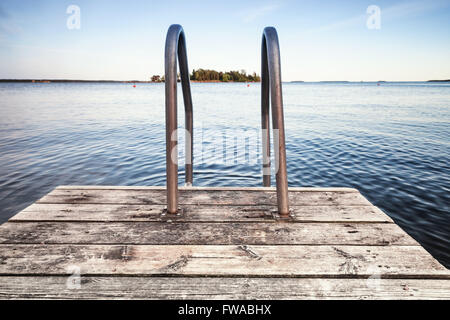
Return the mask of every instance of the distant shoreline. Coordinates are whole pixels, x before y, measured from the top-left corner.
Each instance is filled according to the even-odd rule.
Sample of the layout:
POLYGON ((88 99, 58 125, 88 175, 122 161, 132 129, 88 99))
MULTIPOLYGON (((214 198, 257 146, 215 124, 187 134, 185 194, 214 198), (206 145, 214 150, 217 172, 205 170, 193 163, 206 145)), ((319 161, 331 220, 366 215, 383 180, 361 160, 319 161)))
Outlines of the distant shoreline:
MULTIPOLYGON (((0 83, 12 82, 13 83, 133 83, 165 83, 163 82, 150 81, 134 80, 83 80, 61 79, 0 79, 0 83)), ((413 81, 382 81, 384 80, 376 81, 303 81, 299 80, 293 81, 282 81, 285 83, 328 83, 332 84, 347 83, 375 83, 402 82, 406 83, 411 82, 426 82, 437 83, 450 82, 450 79, 444 79, 440 80, 435 80, 413 81)), ((206 80, 202 81, 196 80, 190 80, 190 82, 195 83, 257 83, 260 81, 243 81, 245 82, 229 81, 225 82, 218 80, 206 80)))
POLYGON ((400 83, 421 82, 450 82, 450 79, 445 79, 441 80, 426 80, 406 81, 387 81, 383 80, 375 81, 344 81, 346 80, 340 81, 323 81, 325 80, 317 81, 303 81, 299 80, 293 81, 288 81, 291 83, 328 83, 332 84, 347 83, 398 83, 396 82, 400 83))
MULTIPOLYGON (((0 83, 3 82, 31 83, 165 83, 162 81, 151 81, 129 80, 80 80, 58 79, 0 79, 0 83)), ((190 80, 190 82, 197 83, 247 83, 245 82, 251 83, 258 81, 229 81, 225 82, 218 80, 206 80, 202 81, 196 80, 190 80)), ((177 81, 180 82, 180 80, 177 81)))
POLYGON ((37 83, 154 83, 150 81, 128 80, 122 80, 124 81, 118 80, 80 80, 60 79, 0 79, 0 82, 6 82, 37 83))

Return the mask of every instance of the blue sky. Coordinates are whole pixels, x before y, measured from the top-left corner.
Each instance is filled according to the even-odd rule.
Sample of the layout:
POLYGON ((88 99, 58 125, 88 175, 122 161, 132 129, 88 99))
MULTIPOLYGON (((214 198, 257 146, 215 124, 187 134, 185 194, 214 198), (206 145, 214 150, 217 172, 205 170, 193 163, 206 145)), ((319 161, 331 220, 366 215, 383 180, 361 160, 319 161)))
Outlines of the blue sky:
POLYGON ((406 1, 287 1, 199 1, 69 0, 1 0, 0 5, 0 78, 32 78, 146 80, 153 74, 163 74, 163 62, 165 34, 170 24, 179 22, 184 28, 187 39, 189 67, 222 70, 242 70, 260 73, 260 46, 263 27, 271 25, 277 28, 280 39, 283 81, 297 80, 312 81, 326 80, 375 81, 379 80, 406 81, 450 78, 450 0, 406 1), (369 16, 365 11, 369 5, 377 5, 381 11, 381 29, 368 29, 366 23, 369 16), (66 12, 68 5, 78 5, 81 11, 80 29, 71 30, 65 25, 69 16, 66 12))

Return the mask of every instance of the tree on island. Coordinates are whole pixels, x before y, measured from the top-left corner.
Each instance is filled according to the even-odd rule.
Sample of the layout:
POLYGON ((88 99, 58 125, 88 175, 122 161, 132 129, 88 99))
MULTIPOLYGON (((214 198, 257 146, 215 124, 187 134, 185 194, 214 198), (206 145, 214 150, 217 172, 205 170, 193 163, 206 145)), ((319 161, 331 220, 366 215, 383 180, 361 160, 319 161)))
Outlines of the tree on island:
POLYGON ((153 75, 151 78, 151 82, 162 82, 161 77, 158 75, 153 75))
POLYGON ((190 79, 194 81, 214 81, 227 82, 231 81, 236 82, 259 82, 260 78, 255 72, 251 75, 247 74, 245 70, 237 71, 219 72, 215 70, 203 69, 194 69, 190 75, 190 79))
MULTIPOLYGON (((221 72, 214 70, 204 69, 199 69, 195 70, 194 68, 189 76, 191 81, 200 81, 229 82, 260 82, 261 80, 259 75, 254 72, 251 74, 247 74, 245 70, 235 71, 221 72)), ((151 82, 165 82, 164 76, 154 75, 151 78, 151 82)), ((180 75, 178 72, 177 77, 177 81, 180 82, 180 75)))
POLYGON ((230 76, 227 74, 223 74, 222 77, 222 81, 225 82, 229 82, 230 80, 230 76))

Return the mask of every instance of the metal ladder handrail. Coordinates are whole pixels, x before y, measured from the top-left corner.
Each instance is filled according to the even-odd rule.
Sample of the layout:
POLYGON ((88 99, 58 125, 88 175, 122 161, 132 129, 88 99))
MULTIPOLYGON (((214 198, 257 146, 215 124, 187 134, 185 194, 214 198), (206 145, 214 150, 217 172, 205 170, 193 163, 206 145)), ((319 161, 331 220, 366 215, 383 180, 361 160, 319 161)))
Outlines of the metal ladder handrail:
POLYGON ((286 160, 285 139, 283 105, 282 94, 281 71, 279 42, 277 32, 274 27, 266 27, 263 32, 262 41, 261 97, 262 127, 263 167, 263 186, 270 187, 270 131, 269 110, 271 101, 273 132, 274 130, 274 141, 276 176, 276 183, 278 212, 280 216, 289 216, 288 186, 286 160))
MULTIPOLYGON (((178 142, 177 129, 177 55, 179 61, 182 87, 185 109, 185 125, 186 131, 185 140, 186 148, 185 157, 186 185, 192 185, 193 177, 193 124, 192 101, 190 86, 185 36, 183 29, 180 25, 174 24, 169 27, 167 34, 165 48, 165 89, 166 119, 166 163, 167 185, 167 213, 177 214, 178 210, 178 161, 177 146, 178 142)), ((272 106, 272 117, 274 136, 275 161, 276 167, 276 183, 278 212, 280 216, 289 216, 289 210, 285 142, 284 121, 282 95, 280 58, 279 44, 276 29, 272 27, 266 27, 263 32, 262 43, 261 99, 263 154, 263 186, 270 187, 270 144, 269 117, 270 101, 272 106)))
POLYGON ((192 185, 193 179, 193 123, 192 100, 190 86, 185 35, 182 27, 177 24, 173 24, 168 29, 165 46, 165 89, 166 143, 166 163, 167 185, 167 213, 177 214, 178 208, 178 152, 177 146, 178 142, 177 113, 177 55, 179 62, 181 81, 185 110, 185 177, 186 185, 192 185))

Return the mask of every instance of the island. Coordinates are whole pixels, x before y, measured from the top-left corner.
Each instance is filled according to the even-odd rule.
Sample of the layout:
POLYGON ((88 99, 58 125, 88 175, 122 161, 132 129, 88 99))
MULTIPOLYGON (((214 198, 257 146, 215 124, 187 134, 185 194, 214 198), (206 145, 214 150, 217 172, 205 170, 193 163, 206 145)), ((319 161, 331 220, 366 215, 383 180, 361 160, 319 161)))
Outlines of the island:
MULTIPOLYGON (((247 74, 245 70, 235 71, 229 71, 225 72, 201 68, 196 70, 194 68, 189 76, 192 82, 260 82, 261 80, 259 75, 254 72, 251 74, 247 74)), ((151 82, 164 82, 165 80, 164 76, 156 75, 151 76, 151 82)), ((178 73, 178 81, 180 81, 180 76, 178 73)))
MULTIPOLYGON (((224 72, 213 70, 199 68, 201 69, 193 69, 189 77, 192 82, 260 82, 261 80, 260 76, 254 72, 251 74, 247 74, 245 70, 224 72)), ((66 79, 0 79, 0 82, 15 82, 48 83, 134 83, 132 84, 141 83, 158 83, 165 82, 165 76, 154 75, 148 80, 88 80, 66 79)), ((180 82, 180 74, 178 74, 177 81, 180 82)))

